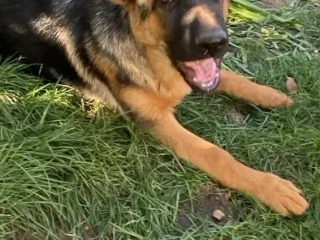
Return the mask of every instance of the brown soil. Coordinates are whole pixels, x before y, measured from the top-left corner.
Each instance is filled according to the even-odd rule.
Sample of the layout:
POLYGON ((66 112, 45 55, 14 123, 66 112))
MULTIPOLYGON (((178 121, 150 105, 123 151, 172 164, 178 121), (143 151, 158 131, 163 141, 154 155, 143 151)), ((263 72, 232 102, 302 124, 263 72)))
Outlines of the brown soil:
POLYGON ((222 190, 218 188, 214 184, 209 184, 209 185, 202 187, 195 195, 191 201, 186 203, 182 205, 178 214, 177 221, 181 228, 185 230, 191 229, 197 227, 197 223, 201 224, 201 222, 209 220, 215 223, 223 225, 230 221, 235 220, 235 213, 232 208, 232 204, 230 201, 230 193, 226 190, 222 190), (213 217, 213 213, 218 210, 226 215, 220 220, 218 220, 213 217))

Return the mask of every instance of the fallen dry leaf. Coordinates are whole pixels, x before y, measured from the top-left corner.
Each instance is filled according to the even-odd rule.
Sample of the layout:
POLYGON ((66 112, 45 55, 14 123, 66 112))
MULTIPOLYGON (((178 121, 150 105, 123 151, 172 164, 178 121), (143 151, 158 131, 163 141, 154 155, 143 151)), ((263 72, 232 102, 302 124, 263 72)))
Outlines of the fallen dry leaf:
POLYGON ((215 210, 213 213, 213 218, 215 218, 215 219, 220 221, 225 217, 225 213, 224 213, 220 210, 215 210))
POLYGON ((286 86, 289 93, 290 94, 295 94, 299 91, 299 87, 296 82, 292 77, 287 77, 287 79, 286 86))

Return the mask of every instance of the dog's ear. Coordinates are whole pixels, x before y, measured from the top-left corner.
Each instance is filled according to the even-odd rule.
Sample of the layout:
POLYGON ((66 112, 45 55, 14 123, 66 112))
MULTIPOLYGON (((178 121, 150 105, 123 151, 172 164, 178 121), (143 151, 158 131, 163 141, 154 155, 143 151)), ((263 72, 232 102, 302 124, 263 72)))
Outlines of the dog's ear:
POLYGON ((125 8, 129 8, 133 7, 133 8, 138 10, 141 20, 145 20, 149 14, 152 10, 152 8, 154 0, 108 0, 111 2, 115 4, 124 6, 125 8))
POLYGON ((153 4, 154 0, 136 0, 136 5, 138 8, 140 16, 140 19, 143 21, 148 17, 152 10, 153 6, 153 4))

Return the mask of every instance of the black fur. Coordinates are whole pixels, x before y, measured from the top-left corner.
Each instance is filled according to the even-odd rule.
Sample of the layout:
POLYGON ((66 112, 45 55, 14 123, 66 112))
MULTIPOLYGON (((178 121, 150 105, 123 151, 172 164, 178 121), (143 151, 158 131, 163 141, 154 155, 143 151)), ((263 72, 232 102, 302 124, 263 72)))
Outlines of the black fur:
MULTIPOLYGON (((119 6, 114 5, 103 0, 93 0, 89 1, 83 0, 32 0, 28 1, 22 0, 0 0, 0 50, 2 55, 7 56, 11 55, 15 53, 24 56, 26 62, 32 64, 38 64, 38 68, 34 68, 34 72, 38 73, 41 68, 43 74, 47 77, 53 78, 57 77, 55 73, 61 74, 74 83, 81 84, 81 80, 78 75, 65 56, 64 51, 59 43, 49 36, 45 37, 38 34, 32 28, 31 23, 41 15, 45 14, 61 19, 60 25, 67 25, 72 32, 72 36, 83 64, 91 68, 93 72, 97 73, 91 64, 86 51, 83 46, 88 37, 94 38, 92 30, 97 21, 102 25, 107 25, 103 30, 113 34, 114 38, 119 40, 131 35, 129 23, 124 10, 119 6)), ((117 56, 112 59, 116 60, 117 56)))
MULTIPOLYGON (((142 47, 135 38, 131 28, 127 11, 122 6, 114 4, 106 0, 0 0, 0 53, 5 56, 19 54, 25 58, 26 63, 33 64, 32 70, 35 74, 39 74, 40 70, 42 75, 49 79, 56 79, 61 77, 77 87, 93 90, 95 87, 91 80, 93 78, 104 86, 110 86, 108 78, 96 68, 92 61, 92 53, 88 52, 88 44, 93 47, 115 66, 122 71, 119 82, 130 84, 134 83, 124 76, 131 76, 136 73, 130 72, 124 64, 128 62, 136 63, 137 68, 144 66, 146 61, 142 47), (66 55, 66 48, 56 36, 67 28, 76 56, 78 65, 90 75, 90 80, 85 80, 79 71, 66 55), (42 18, 44 22, 40 22, 36 32, 34 24, 42 18)), ((221 1, 205 0, 176 0, 166 3, 161 0, 155 0, 153 10, 161 13, 163 27, 166 32, 166 40, 169 50, 168 54, 176 65, 176 60, 185 61, 205 58, 209 55, 215 57, 221 57, 225 52, 224 44, 220 50, 211 46, 206 49, 196 44, 196 39, 198 35, 216 32, 226 32, 225 24, 221 15, 221 1), (196 19, 187 25, 182 24, 184 16, 195 7, 204 4, 215 16, 218 22, 212 27, 196 19), (206 50, 208 54, 204 55, 206 50)), ((147 9, 141 5, 141 22, 147 18, 147 9)), ((132 79, 139 79, 144 78, 138 74, 132 79)))
POLYGON ((167 42, 174 60, 187 61, 209 57, 203 54, 208 51, 209 56, 221 58, 226 53, 228 45, 227 43, 228 39, 227 29, 221 9, 224 0, 174 0, 164 4, 160 3, 163 1, 156 1, 158 6, 164 9, 164 13, 165 27, 168 37, 167 42), (215 26, 209 25, 196 19, 188 24, 184 24, 184 18, 197 6, 205 7, 209 12, 214 14, 216 21, 215 26), (197 37, 203 34, 208 35, 212 34, 217 36, 217 33, 224 33, 227 41, 219 51, 213 46, 208 47, 199 45, 197 42, 197 37))

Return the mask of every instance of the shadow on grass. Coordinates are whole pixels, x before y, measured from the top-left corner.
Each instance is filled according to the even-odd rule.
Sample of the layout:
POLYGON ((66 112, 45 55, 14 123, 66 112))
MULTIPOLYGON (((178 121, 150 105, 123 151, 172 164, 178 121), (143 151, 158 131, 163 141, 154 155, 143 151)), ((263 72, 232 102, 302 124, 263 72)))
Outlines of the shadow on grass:
MULTIPOLYGON (((144 132, 138 129, 118 115, 98 106, 91 106, 90 110, 93 114, 87 112, 80 98, 69 88, 52 84, 44 85, 41 79, 25 74, 23 65, 17 61, 0 65, 0 144, 1 166, 0 180, 1 184, 0 211, 2 218, 2 237, 16 239, 71 239, 75 236, 80 236, 84 239, 108 237, 113 240, 113 234, 139 237, 139 233, 145 233, 146 228, 155 227, 150 236, 163 236, 164 229, 158 227, 159 221, 165 226, 173 225, 171 230, 181 231, 173 219, 178 221, 176 201, 180 198, 183 203, 188 202, 191 197, 187 192, 194 184, 198 184, 207 178, 202 175, 195 177, 197 170, 190 168, 186 168, 169 152, 163 148, 144 132), (125 229, 126 225, 137 225, 137 227, 125 229), (155 218, 155 222, 150 224, 148 219, 155 218)), ((212 205, 220 199, 217 194, 215 200, 211 199, 206 205, 211 207, 205 211, 212 216, 212 205)), ((229 203, 224 201, 225 210, 229 203)))

